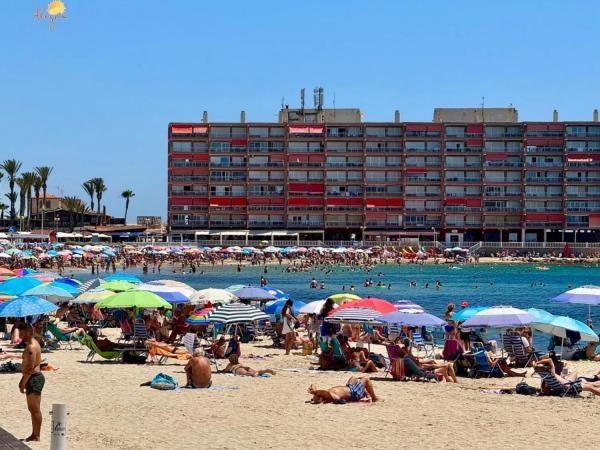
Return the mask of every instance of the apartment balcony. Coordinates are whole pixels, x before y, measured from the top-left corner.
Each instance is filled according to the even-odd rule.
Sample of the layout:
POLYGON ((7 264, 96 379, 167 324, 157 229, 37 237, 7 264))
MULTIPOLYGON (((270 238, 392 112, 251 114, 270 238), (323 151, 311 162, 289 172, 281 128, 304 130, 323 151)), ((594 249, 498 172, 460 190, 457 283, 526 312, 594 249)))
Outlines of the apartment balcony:
POLYGON ((248 228, 271 229, 280 228, 280 229, 285 227, 285 223, 282 221, 261 221, 251 220, 253 221, 248 221, 248 228))
POLYGON ((414 137, 433 138, 439 138, 442 134, 438 131, 406 131, 405 134, 406 137, 414 137))
POLYGON ((446 149, 446 153, 480 153, 484 150, 483 149, 482 147, 461 147, 457 148, 447 147, 446 149))
POLYGON ((446 197, 451 198, 475 197, 479 197, 483 196, 481 192, 470 193, 466 192, 460 193, 446 192, 446 197))
POLYGON ((448 177, 450 178, 446 178, 446 183, 481 183, 481 178, 469 177, 448 177))
POLYGON ((284 195, 284 190, 276 192, 274 191, 250 191, 248 192, 248 196, 253 197, 283 197, 284 195))
POLYGON ((515 208, 517 207, 484 207, 484 213, 521 213, 525 210, 521 207, 515 208))
POLYGON ((170 193, 171 196, 177 196, 175 197, 184 196, 201 196, 203 197, 208 196, 208 191, 180 191, 172 190, 170 193))
POLYGON ((251 153, 280 153, 284 151, 284 147, 263 146, 250 146, 248 152, 251 153))
POLYGON ((426 183, 437 184, 441 183, 441 178, 432 178, 413 176, 407 175, 406 179, 407 183, 426 183))
POLYGON ((488 178, 484 177, 482 181, 486 184, 494 185, 492 184, 504 183, 517 184, 521 184, 521 178, 497 177, 499 178, 488 178))
POLYGON ((409 229, 413 228, 424 229, 434 227, 440 227, 441 223, 441 220, 429 220, 431 221, 420 222, 414 223, 416 222, 405 222, 404 224, 404 228, 408 228, 409 229))
POLYGON ((254 213, 266 213, 266 214, 274 212, 281 212, 285 210, 285 207, 282 205, 248 205, 247 208, 248 211, 254 213))
POLYGON ((529 146, 525 148, 526 153, 539 153, 543 154, 550 153, 563 153, 564 151, 563 147, 557 146, 529 146))
POLYGON ((275 161, 271 162, 264 162, 260 163, 256 162, 250 162, 248 163, 248 167, 257 168, 266 168, 264 169, 271 168, 279 167, 283 168, 284 166, 284 162, 282 161, 275 161))
MULTIPOLYGON (((361 153, 364 151, 363 150, 362 146, 356 146, 358 147, 350 146, 349 147, 343 148, 326 148, 326 152, 329 153, 361 153)), ((372 149, 367 149, 366 152, 372 151, 372 149)), ((385 149, 381 149, 381 151, 385 151, 385 149)))
POLYGON ((319 228, 323 228, 325 222, 321 221, 291 221, 293 222, 288 222, 288 228, 291 229, 304 229, 319 228))
POLYGON ((487 228, 521 228, 521 222, 506 222, 508 221, 500 222, 490 222, 484 221, 484 225, 483 226, 487 228))
POLYGON ((189 221, 181 220, 171 220, 169 224, 173 227, 177 227, 198 228, 204 228, 208 226, 208 221, 206 220, 187 220, 189 221))
POLYGON ((579 177, 567 176, 566 179, 568 182, 585 183, 592 183, 596 184, 600 183, 600 178, 584 177, 579 177))
POLYGON ((400 225, 397 221, 395 222, 389 222, 385 220, 367 220, 366 223, 366 227, 371 228, 386 228, 384 229, 395 227, 401 227, 401 223, 400 225))
POLYGON ((170 177, 170 181, 174 183, 185 182, 189 183, 194 182, 207 182, 208 180, 208 176, 206 175, 173 175, 170 177))
POLYGON ((563 212, 563 208, 556 208, 544 207, 534 208, 526 207, 525 209, 525 213, 537 212, 544 213, 561 213, 563 212))
POLYGON ((407 162, 409 161, 405 162, 405 167, 410 168, 421 168, 425 167, 434 168, 440 168, 442 164, 441 161, 430 161, 422 163, 418 162, 407 162))
POLYGON ((567 162, 566 165, 569 168, 583 168, 600 169, 600 162, 595 161, 593 162, 567 162))
POLYGON ((480 212, 482 208, 476 207, 469 207, 461 205, 449 205, 451 206, 446 206, 445 209, 446 213, 465 213, 480 212))
POLYGON ((233 227, 246 227, 247 222, 244 220, 210 220, 210 227, 235 228, 233 227))
POLYGON ((587 207, 570 207, 566 206, 568 207, 566 208, 568 212, 588 212, 595 213, 600 212, 600 207, 589 206, 587 207))
POLYGON ((270 178, 265 178, 253 176, 249 176, 247 180, 251 182, 266 183, 276 183, 283 184, 285 180, 280 178, 276 179, 270 178))
POLYGON ((537 162, 530 162, 526 161, 525 164, 526 167, 542 168, 561 169, 562 169, 563 165, 562 162, 558 163, 537 162))
POLYGON ((219 168, 230 169, 228 168, 234 169, 245 168, 247 167, 247 163, 243 162, 244 163, 225 163, 211 162, 210 167, 213 168, 219 168))
POLYGON ((493 168, 512 167, 521 167, 522 163, 521 162, 501 161, 486 161, 485 163, 485 167, 488 168, 493 168))
POLYGON ((529 198, 562 198, 564 194, 560 193, 551 193, 545 192, 547 193, 526 193, 524 194, 524 198, 528 199, 529 198))
MULTIPOLYGON (((567 221, 567 226, 568 228, 581 229, 588 229, 589 227, 589 222, 582 222, 576 221, 578 222, 572 221, 567 221)), ((561 224, 562 226, 562 221, 561 224)))
POLYGON ((487 139, 505 139, 507 138, 512 139, 516 138, 518 139, 522 139, 523 135, 523 133, 489 133, 485 132, 484 137, 487 139))
POLYGON ((567 152, 570 153, 595 153, 600 152, 600 148, 587 148, 571 147, 567 147, 567 152))
POLYGON ((468 168, 479 168, 483 167, 481 162, 467 162, 460 164, 462 163, 449 163, 447 162, 445 166, 446 169, 450 170, 454 170, 468 168))
POLYGON ((401 147, 381 147, 383 148, 375 147, 367 147, 365 150, 366 153, 386 153, 401 154, 403 150, 402 149, 401 147))
POLYGON ((405 206, 404 211, 409 212, 413 214, 417 214, 421 213, 426 214, 439 213, 443 212, 441 207, 406 207, 405 206))
POLYGON ((562 177, 526 177, 525 182, 528 183, 535 183, 554 184, 562 184, 563 180, 562 177))
POLYGON ((498 193, 494 192, 490 193, 486 192, 484 195, 486 196, 484 197, 492 197, 496 198, 501 197, 521 197, 523 193, 506 192, 502 192, 498 193))
POLYGON ((570 193, 568 192, 565 194, 567 198, 595 198, 600 197, 600 192, 584 192, 570 193))
POLYGON ((213 182, 245 182, 246 180, 246 176, 233 176, 225 177, 221 176, 211 175, 210 177, 210 181, 213 182))
POLYGON ((322 168, 324 167, 324 163, 320 162, 297 162, 289 161, 287 165, 291 168, 322 168))
POLYGON ((442 149, 438 148, 430 148, 410 147, 406 147, 405 150, 408 153, 417 153, 436 154, 440 154, 442 149))
POLYGON ((210 133, 210 137, 213 138, 223 138, 246 139, 248 135, 244 132, 235 132, 217 131, 211 130, 210 133))
POLYGON ((325 226, 327 227, 344 228, 348 228, 352 227, 352 228, 364 226, 362 221, 332 221, 328 220, 325 222, 325 226))
POLYGON ((198 161, 174 159, 170 161, 170 167, 177 168, 185 168, 204 167, 208 167, 208 162, 204 161, 198 161))
MULTIPOLYGON (((342 168, 340 169, 351 168, 362 167, 365 165, 361 162, 349 162, 337 163, 327 162, 326 165, 329 168, 342 168)), ((371 166, 366 166, 369 167, 371 166)))
POLYGON ((408 197, 438 197, 442 196, 442 192, 431 193, 433 192, 407 192, 404 194, 408 197))
POLYGON ((558 221, 554 221, 532 222, 528 221, 524 223, 525 228, 530 229, 536 228, 553 229, 558 229, 563 227, 563 222, 558 221))
POLYGON ((556 130, 556 131, 551 130, 541 131, 530 131, 532 130, 528 131, 526 137, 531 138, 531 137, 538 138, 556 138, 563 137, 565 132, 556 130))

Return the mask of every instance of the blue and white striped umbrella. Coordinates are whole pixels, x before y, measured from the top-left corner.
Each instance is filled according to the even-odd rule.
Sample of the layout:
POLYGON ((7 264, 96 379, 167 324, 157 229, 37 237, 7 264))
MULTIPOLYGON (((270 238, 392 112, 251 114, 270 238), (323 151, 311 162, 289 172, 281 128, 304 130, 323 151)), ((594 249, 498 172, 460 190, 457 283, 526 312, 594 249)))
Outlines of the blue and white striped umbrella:
POLYGON ((31 296, 21 296, 0 304, 0 317, 25 317, 46 314, 56 311, 58 307, 52 303, 39 297, 31 296))
POLYGON ((212 322, 217 322, 225 324, 244 323, 250 323, 262 320, 268 320, 269 316, 255 307, 239 303, 232 303, 221 306, 207 315, 205 320, 212 322))
POLYGON ((95 289, 101 286, 101 284, 104 284, 105 282, 103 279, 99 278, 93 278, 81 284, 78 288, 79 289, 81 293, 87 292, 89 290, 95 289))
POLYGON ((379 323, 376 319, 383 314, 373 309, 369 308, 346 308, 339 311, 335 311, 329 316, 325 320, 329 322, 359 323, 357 324, 365 323, 379 323))

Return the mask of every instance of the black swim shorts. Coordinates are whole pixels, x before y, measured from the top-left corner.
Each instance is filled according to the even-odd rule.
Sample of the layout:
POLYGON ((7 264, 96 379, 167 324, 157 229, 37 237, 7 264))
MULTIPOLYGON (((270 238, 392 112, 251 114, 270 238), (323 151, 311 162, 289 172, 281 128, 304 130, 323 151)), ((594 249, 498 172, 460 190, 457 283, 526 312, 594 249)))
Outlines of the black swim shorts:
POLYGON ((37 395, 41 395, 43 388, 45 384, 45 378, 43 374, 39 372, 36 372, 31 375, 26 384, 26 395, 34 394, 37 395))

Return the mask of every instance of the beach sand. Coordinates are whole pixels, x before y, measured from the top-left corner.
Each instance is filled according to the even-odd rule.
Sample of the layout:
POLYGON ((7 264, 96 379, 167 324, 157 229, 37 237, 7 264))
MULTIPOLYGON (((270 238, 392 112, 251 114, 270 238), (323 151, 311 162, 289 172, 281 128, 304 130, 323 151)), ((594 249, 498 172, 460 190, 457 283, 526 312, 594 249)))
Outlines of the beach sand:
MULTIPOLYGON (((273 368, 279 372, 274 377, 254 379, 223 374, 213 374, 213 384, 223 389, 162 391, 138 386, 160 372, 172 375, 181 385, 185 383, 184 362, 172 360, 163 365, 130 365, 106 362, 84 363, 87 351, 75 344, 72 351, 57 351, 42 355, 59 370, 46 374, 42 408, 44 419, 41 442, 30 444, 33 449, 48 449, 50 441, 50 411, 53 403, 66 403, 70 412, 67 425, 68 445, 70 449, 104 449, 269 448, 289 449, 301 447, 318 448, 459 448, 467 446, 477 448, 557 448, 566 446, 582 449, 597 447, 593 430, 600 417, 599 399, 581 399, 490 394, 482 393, 481 389, 514 388, 521 378, 489 379, 459 379, 460 384, 391 381, 381 374, 371 374, 377 394, 385 401, 371 404, 311 405, 307 388, 312 383, 321 388, 344 384, 351 374, 347 372, 320 372, 311 370, 311 358, 298 355, 285 356, 282 351, 260 344, 242 344, 242 355, 277 355, 263 358, 242 358, 241 362, 254 368, 273 368)), ((18 392, 19 374, 0 374, 0 401, 2 405, 2 427, 19 438, 30 434, 30 421, 23 395, 18 392)), ((570 366, 583 374, 596 373, 600 368, 600 363, 578 362, 570 366)), ((527 377, 528 384, 539 387, 539 378, 527 377)))

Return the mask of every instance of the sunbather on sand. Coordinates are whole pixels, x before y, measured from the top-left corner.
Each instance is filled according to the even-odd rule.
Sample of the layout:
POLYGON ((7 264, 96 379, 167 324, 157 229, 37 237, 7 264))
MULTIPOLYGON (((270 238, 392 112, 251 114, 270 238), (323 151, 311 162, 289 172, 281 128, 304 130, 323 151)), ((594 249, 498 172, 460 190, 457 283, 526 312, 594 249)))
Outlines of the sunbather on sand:
POLYGON ((568 375, 563 377, 556 372, 554 361, 550 357, 541 359, 536 363, 536 367, 544 367, 553 374, 560 383, 563 384, 571 383, 575 381, 579 381, 582 391, 590 392, 597 396, 600 396, 600 378, 597 373, 593 378, 579 377, 577 373, 571 373, 568 375), (588 381, 592 379, 597 381, 588 381))
POLYGON ((243 366, 239 361, 238 355, 233 354, 229 356, 229 363, 223 371, 227 373, 231 373, 238 376, 248 376, 253 377, 262 376, 265 374, 274 375, 277 373, 271 369, 259 370, 255 370, 247 366, 243 366))
POLYGON ((525 377, 527 372, 516 372, 511 369, 508 364, 505 358, 498 358, 491 352, 486 351, 485 354, 491 367, 495 364, 499 367, 506 376, 511 377, 525 377))
POLYGON ((351 377, 348 381, 345 386, 337 386, 327 389, 317 389, 314 385, 310 385, 308 392, 313 395, 312 402, 316 404, 327 402, 344 403, 347 401, 360 401, 368 394, 374 403, 380 399, 376 396, 371 380, 367 377, 360 378, 356 377, 351 377))
POLYGON ((187 376, 187 387, 196 388, 209 388, 212 384, 211 378, 212 374, 211 369, 210 362, 204 355, 204 351, 198 348, 194 351, 194 355, 188 362, 185 368, 187 376))

